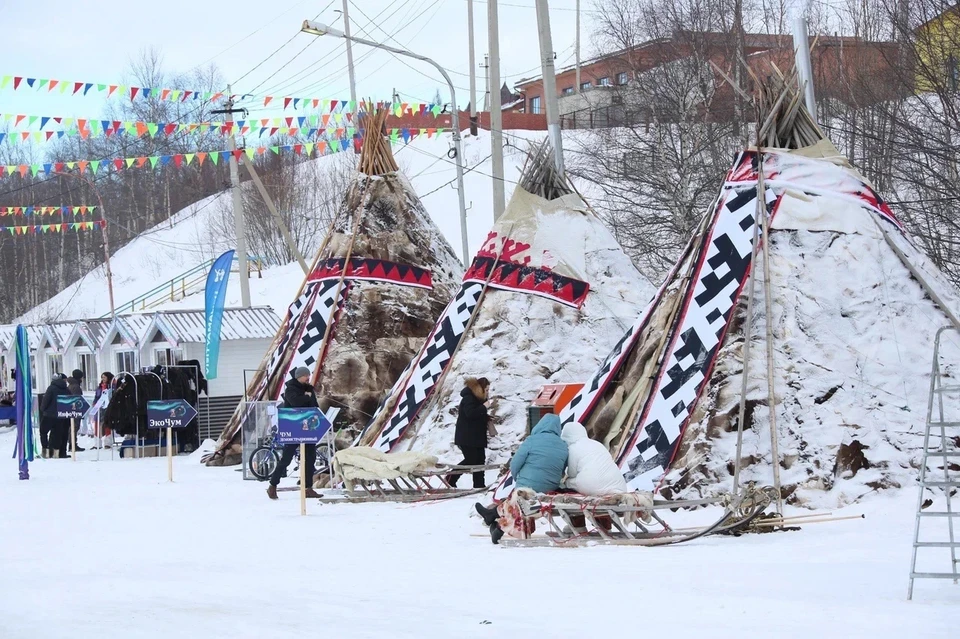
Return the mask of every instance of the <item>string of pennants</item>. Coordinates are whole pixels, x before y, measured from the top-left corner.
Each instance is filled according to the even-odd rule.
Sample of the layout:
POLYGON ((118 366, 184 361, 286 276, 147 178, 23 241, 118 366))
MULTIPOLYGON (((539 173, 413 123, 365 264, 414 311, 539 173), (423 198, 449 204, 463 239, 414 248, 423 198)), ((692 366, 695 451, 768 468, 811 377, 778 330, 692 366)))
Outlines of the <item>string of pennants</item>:
MULTIPOLYGON (((141 87, 129 85, 71 81, 10 75, 2 75, 0 79, 0 90, 9 89, 16 91, 32 90, 42 92, 87 96, 91 91, 100 96, 110 98, 148 99, 152 98, 172 102, 185 102, 189 100, 215 101, 228 98, 236 102, 255 99, 261 102, 264 107, 271 105, 281 106, 285 110, 291 107, 295 110, 311 108, 332 111, 339 108, 346 108, 351 112, 356 110, 357 104, 351 101, 308 97, 276 96, 249 94, 229 94, 219 91, 202 91, 156 87, 141 87)), ((442 111, 442 106, 425 103, 393 103, 390 110, 398 116, 408 112, 424 114, 429 112, 437 117, 442 111)))
MULTIPOLYGON (((143 167, 149 164, 150 168, 172 164, 177 167, 188 166, 195 163, 201 167, 208 159, 216 165, 222 160, 227 161, 232 153, 239 161, 244 153, 252 160, 258 155, 264 155, 269 152, 276 154, 287 152, 308 157, 315 155, 319 156, 346 151, 354 140, 346 138, 306 143, 251 147, 229 151, 196 152, 170 155, 144 156, 98 160, 81 160, 65 162, 54 162, 0 166, 0 178, 16 174, 25 177, 29 174, 33 176, 77 169, 82 174, 88 170, 95 174, 105 169, 120 170, 143 167)), ((405 144, 421 134, 431 138, 439 129, 416 129, 405 128, 389 130, 390 144, 398 144, 402 139, 405 144)))
POLYGON ((83 205, 81 206, 0 206, 0 217, 11 216, 54 215, 58 214, 63 215, 71 214, 75 216, 81 216, 88 213, 93 214, 97 206, 92 206, 83 205))
POLYGON ((81 230, 93 230, 99 228, 103 229, 106 225, 105 220, 98 220, 94 221, 90 221, 37 225, 15 226, 0 226, 0 233, 6 232, 12 235, 28 235, 43 234, 55 232, 64 232, 70 230, 78 231, 81 230))
POLYGON ((15 131, 0 135, 0 142, 5 138, 11 142, 32 140, 37 141, 51 140, 55 135, 58 139, 65 136, 82 138, 119 135, 154 138, 159 135, 213 131, 225 135, 237 134, 241 135, 256 134, 260 136, 280 134, 296 135, 300 133, 311 136, 323 131, 331 132, 352 129, 353 113, 330 113, 332 114, 278 118, 268 118, 252 120, 239 120, 232 122, 198 122, 194 123, 172 122, 122 121, 102 119, 90 119, 18 114, 3 114, 0 118, 5 122, 12 122, 15 128, 25 123, 28 128, 39 122, 39 130, 15 131), (44 130, 52 122, 50 129, 44 130))
MULTIPOLYGON (((231 123, 210 122, 200 123, 160 123, 129 121, 87 120, 80 119, 65 125, 66 129, 48 130, 28 131, 0 132, 0 142, 6 141, 12 144, 23 144, 31 142, 40 142, 67 137, 79 137, 83 139, 102 137, 121 136, 140 138, 145 137, 154 138, 158 135, 168 136, 183 132, 217 132, 224 136, 234 134, 272 137, 278 134, 292 136, 302 135, 309 138, 325 135, 329 136, 353 138, 356 129, 352 126, 338 126, 351 119, 351 114, 335 114, 340 117, 335 121, 331 116, 313 117, 317 119, 316 125, 308 121, 307 117, 248 121, 241 120, 231 123), (287 120, 299 126, 283 125, 287 120)), ((387 135, 391 137, 395 133, 398 139, 404 135, 402 128, 387 129, 387 135)), ((427 130, 431 136, 444 129, 431 128, 427 130)), ((73 118, 62 119, 65 123, 73 118)), ((3 119, 11 119, 6 114, 3 119)))

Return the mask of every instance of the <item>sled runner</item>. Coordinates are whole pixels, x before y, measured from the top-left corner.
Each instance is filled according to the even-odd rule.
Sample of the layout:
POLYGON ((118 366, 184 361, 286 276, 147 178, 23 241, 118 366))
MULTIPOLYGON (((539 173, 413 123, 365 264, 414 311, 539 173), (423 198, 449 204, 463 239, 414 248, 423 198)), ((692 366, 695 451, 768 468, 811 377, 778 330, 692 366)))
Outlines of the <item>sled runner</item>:
POLYGON ((439 463, 436 457, 416 452, 393 453, 388 455, 368 447, 354 447, 336 452, 333 463, 335 476, 343 482, 343 489, 325 490, 322 501, 329 503, 398 502, 413 502, 446 499, 485 492, 487 488, 457 489, 448 482, 448 475, 468 475, 473 472, 502 469, 500 465, 464 466, 439 463))
POLYGON ((712 534, 731 533, 745 529, 776 498, 771 488, 747 488, 736 497, 726 495, 711 499, 689 500, 654 500, 652 494, 641 491, 619 495, 595 497, 572 494, 537 494, 519 489, 516 501, 524 517, 545 519, 549 528, 544 536, 528 536, 524 538, 503 537, 499 544, 506 547, 613 545, 655 546, 681 543, 712 534), (668 510, 695 508, 713 505, 724 506, 723 514, 711 524, 695 528, 675 529, 666 522, 661 513, 668 510))

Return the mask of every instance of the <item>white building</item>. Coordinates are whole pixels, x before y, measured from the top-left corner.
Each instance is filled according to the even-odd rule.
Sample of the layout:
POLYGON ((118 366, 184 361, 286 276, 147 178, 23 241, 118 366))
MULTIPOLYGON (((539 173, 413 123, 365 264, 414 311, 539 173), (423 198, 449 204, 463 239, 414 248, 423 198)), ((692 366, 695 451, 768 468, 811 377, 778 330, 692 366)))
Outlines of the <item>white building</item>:
MULTIPOLYGON (((209 397, 243 396, 245 388, 244 371, 251 372, 259 366, 279 327, 280 321, 274 312, 268 306, 242 309, 225 309, 222 322, 217 378, 209 381, 209 397)), ((167 365, 179 360, 197 360, 203 367, 205 356, 205 319, 203 311, 158 311, 153 315, 150 323, 144 332, 140 347, 140 359, 142 366, 167 365)))

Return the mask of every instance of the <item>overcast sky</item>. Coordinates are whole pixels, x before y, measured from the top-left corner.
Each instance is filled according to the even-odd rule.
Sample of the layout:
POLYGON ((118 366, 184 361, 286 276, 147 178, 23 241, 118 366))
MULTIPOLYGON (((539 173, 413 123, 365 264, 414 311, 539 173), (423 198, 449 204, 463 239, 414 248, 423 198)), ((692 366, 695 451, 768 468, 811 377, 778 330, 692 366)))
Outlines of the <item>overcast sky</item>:
MULTIPOLYGON (((128 64, 143 50, 152 47, 162 53, 165 69, 172 74, 214 62, 236 92, 349 100, 349 87, 343 39, 298 33, 302 19, 310 18, 342 28, 342 0, 234 0, 228 3, 205 0, 167 0, 159 4, 133 0, 0 0, 0 15, 5 45, 0 74, 108 84, 132 84, 128 64)), ((464 107, 468 100, 467 0, 353 0, 349 11, 354 34, 404 47, 432 58, 447 68, 458 90, 458 103, 464 107)), ((388 100, 394 87, 404 100, 430 102, 438 88, 449 101, 447 90, 437 71, 425 63, 409 60, 401 62, 389 53, 354 44, 358 96, 388 100)), ((540 72, 534 0, 505 0, 500 2, 501 75, 509 84, 540 72)), ((0 113, 100 117, 105 99, 93 91, 86 97, 11 90, 0 91, 0 113)), ((550 0, 552 28, 558 68, 574 62, 575 0, 550 0)), ((481 64, 487 48, 487 3, 474 0, 477 63, 481 64)), ((590 53, 592 0, 583 0, 583 58, 590 53)), ((282 114, 274 108, 264 110, 260 99, 251 114, 257 118, 282 114)), ((477 91, 482 100, 483 70, 478 68, 477 91)))

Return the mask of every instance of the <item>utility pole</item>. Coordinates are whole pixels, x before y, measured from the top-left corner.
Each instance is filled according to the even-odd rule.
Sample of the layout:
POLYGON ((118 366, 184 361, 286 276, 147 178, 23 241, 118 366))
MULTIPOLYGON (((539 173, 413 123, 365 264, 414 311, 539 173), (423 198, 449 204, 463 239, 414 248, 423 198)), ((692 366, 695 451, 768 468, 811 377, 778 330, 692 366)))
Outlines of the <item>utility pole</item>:
POLYGON ((350 39, 350 22, 348 12, 348 8, 349 0, 343 0, 342 4, 342 8, 344 23, 344 32, 345 36, 347 60, 351 102, 353 103, 353 109, 357 110, 357 103, 355 77, 354 64, 352 52, 352 43, 350 39))
POLYGON ((576 68, 575 75, 576 91, 579 95, 581 91, 581 77, 580 36, 581 30, 580 15, 580 0, 576 0, 575 11, 576 9, 576 28, 575 51, 576 68))
POLYGON ((476 71, 474 37, 473 0, 467 0, 468 20, 468 51, 470 74, 469 73, 470 89, 470 132, 473 137, 478 135, 477 107, 476 100, 476 71))
POLYGON ((735 50, 734 61, 734 79, 737 89, 734 93, 734 133, 739 137, 744 128, 744 102, 741 93, 743 89, 743 71, 745 64, 745 34, 743 26, 743 13, 742 0, 735 0, 734 11, 735 50))
MULTIPOLYGON (((229 160, 231 185, 235 225, 236 245, 236 253, 238 260, 240 273, 241 301, 242 307, 247 308, 251 307, 247 261, 247 255, 242 196, 240 187, 238 163, 234 153, 237 149, 235 135, 231 125, 228 148, 231 152, 229 160)), ((210 113, 224 114, 228 123, 233 123, 233 113, 245 111, 241 109, 234 109, 234 103, 231 97, 226 103, 226 109, 215 110, 210 113)), ((232 93, 232 87, 228 86, 228 93, 232 93)))
POLYGON ((494 221, 498 220, 505 210, 504 171, 503 161, 502 110, 500 91, 500 69, 498 15, 497 0, 488 0, 488 43, 490 60, 488 89, 490 93, 490 120, 494 221))
POLYGON ((542 66, 544 97, 546 105, 546 110, 548 133, 555 155, 555 164, 558 172, 564 175, 564 167, 561 133, 559 123, 559 109, 556 83, 555 66, 549 15, 549 9, 547 0, 536 0, 536 9, 542 66))

